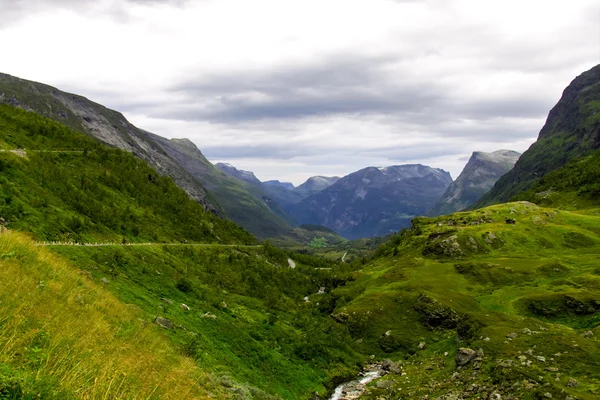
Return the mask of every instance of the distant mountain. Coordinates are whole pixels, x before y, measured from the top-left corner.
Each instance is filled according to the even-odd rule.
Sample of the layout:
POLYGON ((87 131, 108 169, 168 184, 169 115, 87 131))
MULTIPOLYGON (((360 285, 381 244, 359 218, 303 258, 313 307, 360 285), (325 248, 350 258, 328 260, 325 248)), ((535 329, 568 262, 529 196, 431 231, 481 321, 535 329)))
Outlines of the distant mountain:
POLYGON ((190 197, 209 209, 218 212, 219 208, 217 204, 199 181, 193 177, 154 143, 146 132, 134 126, 120 113, 93 102, 81 96, 61 91, 53 87, 43 84, 26 80, 0 73, 0 104, 4 103, 24 109, 54 120, 75 130, 97 139, 103 143, 129 152, 145 161, 162 175, 170 176, 190 197))
POLYGON ((307 181, 295 188, 294 191, 299 194, 304 198, 321 191, 335 183, 341 178, 339 177, 335 177, 313 176, 315 177, 310 177, 307 181))
POLYGON ((498 179, 512 169, 521 154, 511 150, 499 150, 491 153, 481 152, 474 152, 463 170, 457 179, 451 183, 442 197, 432 209, 427 213, 432 216, 449 214, 463 210, 475 203, 492 188, 498 179))
POLYGON ((271 181, 267 181, 263 182, 263 184, 269 186, 273 186, 282 188, 286 190, 293 190, 295 187, 292 183, 288 182, 281 182, 278 180, 269 180, 271 181))
POLYGON ((600 147, 600 65, 598 65, 576 77, 564 91, 560 100, 550 112, 546 122, 539 134, 538 139, 519 159, 512 170, 501 178, 494 186, 474 207, 479 207, 507 201, 517 194, 530 188, 534 185, 546 174, 564 165, 573 159, 590 155, 600 147))
POLYGON ((384 168, 368 167, 340 179, 335 183, 321 191, 306 198, 292 208, 292 214, 299 223, 323 225, 350 239, 384 235, 410 225, 410 220, 416 216, 425 214, 442 195, 452 180, 450 174, 443 170, 417 164, 394 166, 384 168))
POLYGON ((188 139, 168 139, 149 133, 149 137, 168 155, 175 160, 188 172, 194 177, 203 183, 214 196, 225 212, 232 220, 245 228, 259 238, 264 238, 285 235, 289 235, 292 230, 293 221, 263 189, 261 183, 251 172, 241 171, 228 164, 220 164, 221 169, 209 162, 195 144, 188 139), (225 171, 237 175, 240 179, 234 177, 225 171))
POLYGON ((255 185, 261 185, 262 183, 254 174, 254 173, 250 171, 240 170, 228 163, 218 163, 214 165, 227 174, 231 176, 255 185))

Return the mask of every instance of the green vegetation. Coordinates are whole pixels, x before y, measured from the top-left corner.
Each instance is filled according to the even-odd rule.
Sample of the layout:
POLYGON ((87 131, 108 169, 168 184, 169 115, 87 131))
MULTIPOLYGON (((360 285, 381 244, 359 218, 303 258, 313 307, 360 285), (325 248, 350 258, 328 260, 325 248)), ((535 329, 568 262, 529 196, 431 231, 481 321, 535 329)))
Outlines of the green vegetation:
POLYGON ((192 200, 168 178, 160 176, 144 162, 121 150, 108 148, 59 124, 33 114, 0 104, 0 149, 27 149, 26 157, 10 152, 0 152, 0 215, 7 221, 10 228, 34 233, 39 240, 66 240, 82 242, 97 241, 167 242, 172 241, 185 242, 253 243, 254 239, 246 232, 233 223, 219 219, 192 200), (82 152, 62 152, 66 150, 76 150, 82 152))
MULTIPOLYGON (((33 114, 7 106, 0 106, 0 150, 0 178, 0 216, 10 231, 0 237, 7 240, 14 236, 13 230, 28 231, 37 241, 88 242, 112 242, 102 247, 50 245, 53 250, 71 261, 72 265, 57 258, 51 262, 82 276, 79 280, 105 296, 108 289, 121 303, 115 311, 130 328, 111 334, 121 340, 119 346, 133 346, 140 333, 140 346, 144 345, 142 326, 161 344, 165 333, 179 354, 170 356, 165 368, 174 368, 174 373, 185 373, 185 368, 178 369, 172 360, 186 356, 193 359, 199 370, 187 360, 191 380, 196 372, 209 376, 201 389, 240 399, 305 398, 316 392, 323 395, 332 389, 340 379, 356 374, 365 357, 355 352, 347 329, 330 318, 332 306, 327 293, 318 293, 321 286, 329 290, 348 282, 351 266, 278 249, 267 243, 261 246, 246 246, 256 242, 252 236, 231 222, 221 220, 193 201, 168 178, 161 178, 143 162, 120 150, 107 148, 61 125, 33 114), (153 321, 166 328, 161 334, 151 325, 153 321), (124 244, 154 242, 152 246, 128 246, 124 244), (296 268, 290 268, 287 260, 292 257, 296 268), (131 312, 121 314, 122 307, 131 307, 131 312), (9 151, 14 149, 26 149, 25 153, 9 151)), ((95 389, 93 375, 104 374, 106 378, 98 387, 108 398, 112 390, 124 390, 125 398, 138 390, 141 397, 153 397, 120 377, 122 372, 146 385, 140 374, 156 377, 162 371, 160 363, 154 371, 151 364, 132 375, 109 357, 99 373, 92 365, 84 374, 77 371, 78 358, 101 359, 104 351, 119 353, 99 346, 97 355, 87 346, 80 355, 57 353, 65 376, 57 374, 55 379, 66 380, 64 390, 52 378, 55 370, 18 369, 37 342, 22 342, 14 351, 6 353, 0 375, 0 393, 19 398, 21 393, 38 393, 43 397, 83 397, 95 389)), ((93 321, 98 313, 114 320, 113 309, 91 304, 96 313, 76 312, 69 308, 60 316, 66 320, 70 313, 81 319, 93 321)), ((5 315, 15 315, 15 321, 21 321, 19 307, 32 308, 26 299, 19 302, 0 302, 5 315)), ((31 267, 26 256, 23 262, 14 265, 14 274, 29 275, 31 267)), ((23 322, 18 335, 36 335, 37 326, 23 322)), ((55 351, 54 341, 40 347, 41 365, 45 363, 45 354, 55 351)), ((67 304, 74 303, 80 293, 69 285, 65 295, 67 304)), ((155 391, 158 398, 186 398, 194 396, 161 394, 162 383, 155 391)), ((22 256, 8 248, 0 261, 22 256)), ((32 274, 30 279, 38 284, 52 279, 32 274)), ((164 352, 151 349, 151 356, 162 357, 164 352)), ((9 286, 3 293, 9 296, 17 290, 9 286)), ((83 324, 81 329, 98 332, 83 324)), ((40 254, 49 254, 40 248, 40 254)))
POLYGON ((530 189, 544 176, 574 159, 591 155, 596 149, 600 148, 600 117, 598 104, 600 104, 600 64, 574 79, 564 92, 563 96, 550 112, 546 123, 540 132, 538 140, 519 158, 514 168, 501 178, 495 185, 474 207, 480 207, 501 202, 505 202, 522 192, 530 189))
POLYGON ((564 166, 549 173, 542 178, 533 188, 514 197, 515 200, 527 200, 542 206, 573 210, 578 210, 600 207, 600 151, 597 151, 590 156, 573 160, 564 166))
POLYGON ((167 332, 183 353, 195 359, 199 366, 221 377, 223 382, 230 382, 242 397, 276 395, 283 398, 301 398, 317 392, 322 394, 331 389, 340 377, 351 375, 362 358, 351 349, 352 342, 345 328, 329 318, 330 306, 326 294, 317 294, 319 287, 333 288, 349 280, 349 267, 302 255, 291 255, 298 266, 291 270, 287 264, 288 254, 267 244, 262 247, 126 246, 89 247, 83 246, 56 246, 54 250, 71 260, 97 282, 107 281, 106 287, 123 301, 137 306, 145 312, 145 320, 150 321, 157 317, 166 318, 176 326, 167 332), (187 305, 191 310, 182 309, 181 304, 187 305), (303 300, 308 295, 310 302, 303 300))
POLYGON ((218 378, 202 370, 189 358, 183 356, 136 307, 120 302, 70 263, 33 244, 24 234, 4 232, 0 237, 0 399, 32 399, 119 398, 184 399, 215 397, 222 398, 228 395, 218 378))
MULTIPOLYGON (((401 360, 406 376, 388 375, 389 385, 380 382, 368 398, 399 392, 408 399, 467 391, 468 386, 486 387, 488 395, 494 390, 523 399, 538 399, 549 393, 556 398, 564 398, 568 395, 581 399, 596 399, 600 394, 600 290, 600 278, 597 260, 600 253, 600 217, 591 212, 577 213, 542 208, 527 202, 500 205, 436 218, 415 218, 411 229, 397 234, 377 251, 373 261, 354 274, 355 280, 330 292, 336 303, 333 317, 347 326, 362 353, 401 360), (482 359, 457 371, 454 356, 460 347, 481 348, 485 355, 482 359), (420 351, 419 342, 427 343, 420 351)), ((485 389, 477 389, 472 393, 482 395, 485 389)))

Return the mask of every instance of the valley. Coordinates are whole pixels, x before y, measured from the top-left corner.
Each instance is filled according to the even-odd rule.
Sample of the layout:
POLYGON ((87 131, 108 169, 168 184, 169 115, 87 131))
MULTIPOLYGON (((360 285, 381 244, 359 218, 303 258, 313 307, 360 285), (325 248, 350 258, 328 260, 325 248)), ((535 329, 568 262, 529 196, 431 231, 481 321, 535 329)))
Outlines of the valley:
POLYGON ((341 177, 313 176, 299 186, 273 179, 262 183, 253 173, 228 164, 212 164, 190 139, 167 139, 131 125, 122 115, 79 96, 7 75, 0 75, 0 223, 0 399, 146 398, 151 399, 473 399, 596 399, 600 397, 600 211, 598 180, 600 176, 600 65, 575 78, 551 113, 536 142, 522 154, 509 150, 474 152, 456 181, 444 170, 417 163, 365 168, 341 177))

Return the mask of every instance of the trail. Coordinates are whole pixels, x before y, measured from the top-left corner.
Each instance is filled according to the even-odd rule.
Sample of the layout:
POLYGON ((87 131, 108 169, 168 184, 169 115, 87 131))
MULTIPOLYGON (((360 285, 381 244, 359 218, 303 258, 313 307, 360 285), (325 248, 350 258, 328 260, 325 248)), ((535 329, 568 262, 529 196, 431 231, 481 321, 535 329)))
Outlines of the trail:
POLYGON ((64 242, 36 242, 35 246, 67 246, 90 247, 98 247, 119 246, 124 247, 147 246, 184 246, 207 247, 238 248, 262 248, 262 245, 251 245, 229 244, 198 243, 86 243, 64 242))
POLYGON ((83 154, 85 150, 37 150, 17 149, 0 149, 0 152, 7 152, 15 154, 19 156, 24 157, 29 153, 60 153, 79 154, 83 154))
POLYGON ((341 262, 344 262, 346 256, 348 252, 345 252, 341 259, 341 262))

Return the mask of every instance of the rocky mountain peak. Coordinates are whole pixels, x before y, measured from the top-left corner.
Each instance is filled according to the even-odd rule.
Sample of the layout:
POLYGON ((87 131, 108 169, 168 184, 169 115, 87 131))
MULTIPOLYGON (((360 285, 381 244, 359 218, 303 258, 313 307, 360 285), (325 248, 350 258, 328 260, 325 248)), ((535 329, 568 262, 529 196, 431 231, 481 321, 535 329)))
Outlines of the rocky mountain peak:
POLYGON ((432 209, 427 214, 434 215, 449 214, 454 212, 463 210, 475 203, 491 189, 501 176, 510 171, 520 156, 519 152, 504 149, 489 153, 478 151, 473 152, 468 162, 459 176, 447 189, 445 193, 432 209))

